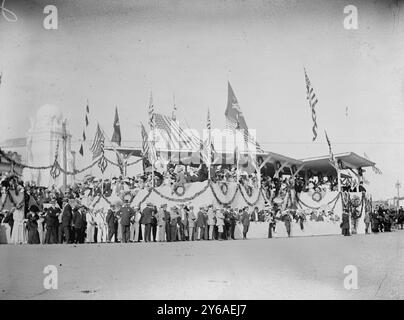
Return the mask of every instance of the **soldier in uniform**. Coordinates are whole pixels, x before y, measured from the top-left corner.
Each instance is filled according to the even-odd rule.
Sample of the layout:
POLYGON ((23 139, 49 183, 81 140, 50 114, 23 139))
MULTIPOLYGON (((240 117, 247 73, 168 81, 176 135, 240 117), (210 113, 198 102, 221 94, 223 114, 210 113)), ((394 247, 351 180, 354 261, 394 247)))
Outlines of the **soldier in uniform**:
POLYGON ((118 216, 119 214, 121 218, 120 225, 121 223, 122 235, 122 242, 124 243, 128 243, 130 239, 130 223, 131 217, 135 215, 135 211, 130 206, 130 195, 125 195, 124 198, 124 204, 118 211, 118 216))

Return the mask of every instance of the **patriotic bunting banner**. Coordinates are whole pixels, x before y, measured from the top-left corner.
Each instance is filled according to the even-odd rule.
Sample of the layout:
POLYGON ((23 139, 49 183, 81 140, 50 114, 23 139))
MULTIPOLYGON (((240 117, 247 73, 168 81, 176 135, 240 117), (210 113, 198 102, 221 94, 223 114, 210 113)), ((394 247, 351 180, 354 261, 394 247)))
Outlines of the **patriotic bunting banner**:
POLYGON ((312 115, 313 125, 312 129, 313 135, 313 141, 315 141, 317 137, 317 127, 316 112, 315 107, 318 101, 318 100, 314 92, 309 78, 307 74, 306 69, 304 69, 305 78, 306 82, 307 96, 307 100, 309 101, 309 105, 311 109, 312 115))

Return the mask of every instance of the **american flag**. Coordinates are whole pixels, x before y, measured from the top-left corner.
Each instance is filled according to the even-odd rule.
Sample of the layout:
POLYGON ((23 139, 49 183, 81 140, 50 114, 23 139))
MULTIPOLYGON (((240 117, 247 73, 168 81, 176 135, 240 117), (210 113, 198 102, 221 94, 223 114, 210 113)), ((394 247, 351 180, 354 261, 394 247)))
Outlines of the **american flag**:
POLYGON ((225 113, 226 121, 226 129, 234 132, 237 130, 242 130, 245 143, 248 145, 248 149, 254 148, 259 153, 265 152, 250 134, 245 120, 245 119, 233 90, 229 82, 228 83, 228 98, 227 105, 225 113))
POLYGON ((173 94, 173 109, 172 116, 172 120, 176 121, 177 105, 176 107, 175 98, 175 94, 173 94))
POLYGON ((149 150, 149 146, 148 135, 144 126, 142 122, 141 124, 141 128, 142 142, 142 157, 147 159, 148 157, 149 150))
POLYGON ((94 139, 93 143, 90 149, 92 151, 93 155, 93 159, 95 159, 104 153, 104 148, 105 138, 103 133, 100 128, 99 124, 97 124, 97 130, 94 139))
POLYGON ((154 130, 155 125, 154 112, 154 106, 152 93, 150 93, 149 104, 148 114, 149 116, 149 125, 151 130, 154 130))
POLYGON ((315 107, 318 101, 311 85, 311 83, 306 71, 304 67, 304 72, 305 76, 307 93, 307 99, 309 102, 310 107, 312 112, 312 116, 313 124, 312 130, 314 137, 313 135, 313 140, 314 142, 317 137, 317 127, 316 114, 315 107))
POLYGON ((180 126, 178 121, 175 121, 171 118, 167 116, 156 113, 154 115, 155 124, 155 128, 162 131, 160 136, 167 139, 165 142, 165 144, 170 147, 168 149, 172 150, 191 151, 196 151, 200 150, 201 143, 200 139, 191 133, 184 131, 180 126))
POLYGON ((214 148, 212 139, 211 134, 211 123, 210 112, 208 108, 207 121, 208 139, 204 142, 203 147, 204 152, 203 153, 203 157, 208 167, 212 164, 213 160, 213 156, 214 148))
POLYGON ((83 140, 80 147, 79 152, 82 157, 84 154, 83 144, 86 140, 86 135, 85 131, 89 124, 89 103, 87 99, 86 109, 85 120, 85 126, 82 134, 83 140))
POLYGON ((329 149, 329 160, 333 167, 336 169, 338 168, 338 165, 333 153, 332 150, 331 144, 326 131, 325 130, 325 134, 329 149))
MULTIPOLYGON (((375 174, 382 175, 382 172, 378 167, 377 168, 375 164, 373 167, 372 165, 372 169, 375 174)), ((367 154, 365 152, 364 154, 365 158, 369 160, 369 158, 367 154)))

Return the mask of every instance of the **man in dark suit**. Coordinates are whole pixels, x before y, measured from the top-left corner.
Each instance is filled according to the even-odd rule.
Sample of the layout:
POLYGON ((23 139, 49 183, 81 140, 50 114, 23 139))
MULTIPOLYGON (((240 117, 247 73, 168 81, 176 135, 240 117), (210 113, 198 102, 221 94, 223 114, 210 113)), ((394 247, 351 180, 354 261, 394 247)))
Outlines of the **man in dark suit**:
POLYGON ((116 205, 113 203, 110 206, 110 208, 107 213, 106 220, 108 228, 108 242, 111 242, 112 237, 115 235, 115 242, 117 242, 117 229, 119 228, 115 228, 115 226, 117 223, 115 212, 116 205))
POLYGON ((169 242, 171 241, 170 224, 170 213, 167 209, 167 206, 164 206, 163 208, 165 216, 165 227, 166 237, 166 241, 169 242))
POLYGON ((52 207, 48 208, 47 213, 45 217, 46 230, 45 241, 46 244, 52 244, 57 243, 57 225, 58 219, 57 215, 60 213, 60 209, 56 206, 56 199, 52 199, 51 202, 51 206, 52 207))
POLYGON ((84 207, 82 207, 76 206, 73 210, 73 223, 75 238, 75 243, 84 243, 84 231, 86 227, 86 216, 84 211, 84 207))
POLYGON ((350 236, 349 227, 350 229, 349 222, 349 215, 347 211, 345 210, 344 209, 342 216, 342 221, 340 225, 342 231, 342 235, 346 236, 350 236))
POLYGON ((130 201, 129 197, 124 197, 124 201, 125 201, 124 205, 122 206, 120 210, 118 210, 117 215, 120 215, 121 219, 120 224, 121 222, 122 234, 122 242, 127 244, 130 240, 130 222, 132 217, 135 216, 135 212, 133 208, 130 207, 130 201))
POLYGON ((59 234, 59 243, 63 243, 63 236, 65 237, 66 243, 70 243, 70 229, 72 222, 73 217, 72 212, 72 207, 67 198, 65 198, 64 201, 64 205, 62 213, 61 222, 61 226, 59 234))
POLYGON ((243 225, 243 238, 244 240, 247 239, 247 235, 250 224, 250 214, 248 212, 248 207, 246 208, 244 208, 241 218, 241 221, 243 225))
POLYGON ((146 242, 150 242, 151 240, 151 227, 153 212, 154 208, 153 204, 149 202, 145 208, 143 209, 140 221, 140 224, 144 225, 144 231, 145 229, 144 236, 144 241, 146 242))

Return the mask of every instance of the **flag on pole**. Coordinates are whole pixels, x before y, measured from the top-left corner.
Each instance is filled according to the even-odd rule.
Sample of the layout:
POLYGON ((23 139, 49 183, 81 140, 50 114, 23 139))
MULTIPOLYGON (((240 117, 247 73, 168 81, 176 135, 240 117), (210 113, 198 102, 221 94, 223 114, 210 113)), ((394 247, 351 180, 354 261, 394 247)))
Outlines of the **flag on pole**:
POLYGON ((149 104, 148 114, 149 116, 149 125, 151 130, 154 130, 155 125, 154 112, 154 108, 152 92, 150 93, 149 104))
POLYGON ((85 131, 89 124, 89 103, 87 99, 86 109, 85 118, 85 128, 84 126, 82 137, 83 135, 83 140, 80 147, 79 152, 82 157, 84 155, 84 151, 83 144, 85 143, 86 139, 86 135, 85 131))
POLYGON ((308 76, 305 68, 304 67, 304 72, 305 76, 307 93, 307 100, 309 101, 309 105, 311 109, 312 115, 313 125, 312 129, 313 135, 313 140, 314 142, 317 137, 317 127, 316 112, 315 107, 318 101, 318 100, 313 90, 310 80, 308 76))
MULTIPOLYGON (((372 165, 372 169, 375 174, 382 175, 382 172, 378 167, 377 168, 375 164, 373 167, 372 165)), ((364 154, 365 158, 369 160, 369 158, 367 154, 365 152, 364 154)))
POLYGON ((255 148, 257 152, 263 152, 263 150, 260 146, 250 134, 248 130, 248 125, 247 127, 246 121, 237 99, 231 86, 228 81, 228 95, 227 106, 225 111, 226 123, 226 128, 232 131, 238 130, 242 130, 244 139, 246 145, 248 145, 248 149, 251 147, 255 148))
POLYGON ((176 121, 177 105, 176 107, 175 98, 175 94, 173 94, 173 105, 172 120, 175 121, 176 121))
POLYGON ((207 118, 207 122, 208 138, 206 142, 205 140, 204 147, 204 156, 210 175, 210 167, 213 161, 213 154, 214 150, 212 138, 211 133, 211 125, 210 112, 208 108, 207 118))
POLYGON ((147 159, 148 157, 149 150, 149 146, 148 135, 144 126, 142 122, 141 124, 141 128, 142 142, 142 157, 147 159))
POLYGON ((117 143, 119 147, 121 144, 121 134, 119 118, 117 108, 116 106, 115 112, 115 116, 113 126, 114 130, 113 135, 111 141, 117 143))
POLYGON ((104 135, 98 123, 97 126, 97 130, 94 139, 93 143, 90 149, 92 151, 93 155, 93 160, 95 159, 104 153, 104 149, 105 139, 104 135))
POLYGON ((326 131, 325 130, 325 134, 329 149, 329 160, 333 167, 337 170, 338 168, 338 164, 336 160, 332 151, 332 149, 331 144, 326 131))
POLYGON ((86 109, 85 120, 85 128, 84 126, 82 137, 83 135, 83 140, 80 147, 79 152, 82 157, 84 154, 84 149, 83 144, 85 143, 86 139, 86 128, 88 127, 89 123, 89 104, 87 99, 86 109))

